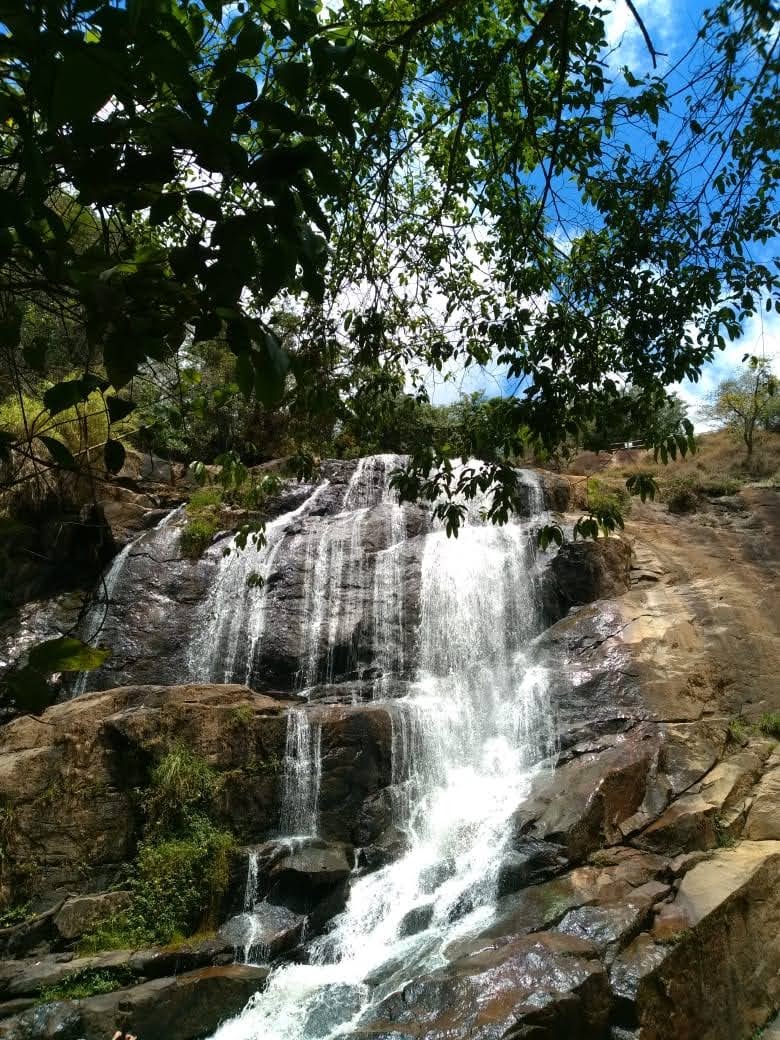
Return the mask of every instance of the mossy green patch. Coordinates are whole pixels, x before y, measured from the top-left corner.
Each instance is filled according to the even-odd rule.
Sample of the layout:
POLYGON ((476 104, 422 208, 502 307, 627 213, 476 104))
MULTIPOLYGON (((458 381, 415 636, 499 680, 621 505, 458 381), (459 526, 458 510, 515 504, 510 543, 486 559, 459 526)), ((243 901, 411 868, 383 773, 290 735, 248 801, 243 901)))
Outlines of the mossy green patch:
POLYGON ((41 1003, 70 999, 81 999, 111 992, 133 984, 136 980, 132 972, 125 968, 113 969, 83 969, 69 975, 58 983, 42 988, 39 999, 41 1003))

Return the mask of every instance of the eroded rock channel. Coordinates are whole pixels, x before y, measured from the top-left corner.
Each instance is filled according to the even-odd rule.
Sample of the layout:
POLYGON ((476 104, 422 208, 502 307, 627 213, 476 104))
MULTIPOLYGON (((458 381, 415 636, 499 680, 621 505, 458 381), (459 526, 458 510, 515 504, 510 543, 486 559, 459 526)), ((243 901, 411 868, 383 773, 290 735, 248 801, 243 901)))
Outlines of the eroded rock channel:
MULTIPOLYGON (((574 492, 561 477, 524 471, 522 515, 502 529, 484 524, 475 501, 459 539, 447 539, 422 509, 397 503, 388 482, 397 457, 377 456, 354 463, 325 463, 319 484, 287 486, 275 506, 263 551, 235 552, 229 530, 196 562, 181 556, 177 513, 128 542, 104 578, 112 598, 100 634, 114 654, 100 671, 77 678, 43 717, 19 716, 0 728, 2 894, 6 907, 26 906, 25 918, 0 930, 0 1035, 10 1040, 101 1038, 129 1028, 142 1040, 396 1038, 599 1040, 747 1040, 771 1023, 780 1003, 780 750, 773 734, 752 723, 779 706, 773 571, 754 554, 750 535, 669 525, 648 507, 621 537, 541 554, 534 532, 551 511, 564 517, 574 492), (201 932, 159 940, 135 923, 157 882, 142 872, 192 839, 193 832, 213 851, 209 906, 185 903, 195 885, 187 859, 166 900, 185 905, 201 932)), ((771 534, 777 508, 762 502, 756 513, 771 534)))

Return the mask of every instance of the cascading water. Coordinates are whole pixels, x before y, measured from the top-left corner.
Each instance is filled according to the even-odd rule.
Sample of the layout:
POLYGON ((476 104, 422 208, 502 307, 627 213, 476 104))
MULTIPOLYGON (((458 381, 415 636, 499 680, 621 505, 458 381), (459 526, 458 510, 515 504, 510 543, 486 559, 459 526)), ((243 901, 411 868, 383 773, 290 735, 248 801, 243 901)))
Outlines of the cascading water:
POLYGON ((316 835, 321 767, 321 726, 312 720, 303 708, 291 708, 288 714, 288 722, 284 766, 282 808, 280 828, 282 835, 316 835))
POLYGON ((191 678, 197 681, 234 682, 250 682, 257 648, 261 644, 266 623, 268 591, 265 577, 270 571, 297 522, 310 513, 330 485, 326 479, 297 508, 269 522, 265 528, 265 545, 258 550, 250 547, 234 552, 235 539, 218 551, 222 554, 216 580, 200 612, 198 631, 189 649, 188 662, 191 678))
MULTIPOLYGON (((356 640, 350 637, 350 625, 361 610, 364 587, 371 578, 362 541, 363 522, 370 508, 387 506, 390 517, 389 539, 393 544, 403 536, 403 510, 390 486, 390 476, 404 461, 402 456, 387 454, 360 459, 346 489, 341 510, 331 521, 312 533, 308 547, 309 572, 313 575, 306 589, 304 646, 298 684, 303 691, 319 682, 333 682, 336 669, 335 651, 338 646, 352 643, 351 650, 342 666, 348 671, 356 666, 356 640)), ((374 572, 374 589, 377 582, 385 586, 388 578, 382 571, 383 564, 377 561, 374 572)), ((388 626, 388 596, 384 601, 385 630, 388 626)), ((390 580, 394 576, 391 560, 390 580)))
MULTIPOLYGON (((457 541, 438 529, 426 536, 423 550, 417 678, 408 696, 388 703, 393 735, 393 775, 397 821, 408 840, 407 851, 395 862, 353 881, 346 910, 334 920, 330 933, 309 945, 309 963, 285 965, 272 973, 266 990, 252 999, 242 1013, 218 1029, 217 1040, 326 1040, 354 1030, 373 1004, 407 980, 444 964, 449 943, 485 929, 494 914, 497 874, 510 816, 526 794, 534 771, 553 749, 553 729, 544 670, 533 664, 529 646, 538 627, 535 551, 531 526, 520 523, 498 528, 482 524, 473 508, 457 541)), ((290 713, 285 783, 299 784, 299 816, 288 824, 300 828, 303 816, 316 828, 316 794, 312 798, 311 731, 297 716, 308 714, 301 709, 290 713)), ((373 599, 382 598, 394 580, 392 556, 375 566, 373 599)), ((385 618, 374 618, 379 639, 391 638, 397 603, 385 618)), ((364 502, 351 487, 346 498, 355 509, 366 509, 378 500, 364 502)), ((542 505, 539 485, 528 475, 531 507, 542 505)), ((391 534, 389 555, 403 537, 396 517, 396 535, 391 534)), ((291 785, 286 804, 294 804, 291 785)), ((326 630, 318 623, 318 639, 326 630)))

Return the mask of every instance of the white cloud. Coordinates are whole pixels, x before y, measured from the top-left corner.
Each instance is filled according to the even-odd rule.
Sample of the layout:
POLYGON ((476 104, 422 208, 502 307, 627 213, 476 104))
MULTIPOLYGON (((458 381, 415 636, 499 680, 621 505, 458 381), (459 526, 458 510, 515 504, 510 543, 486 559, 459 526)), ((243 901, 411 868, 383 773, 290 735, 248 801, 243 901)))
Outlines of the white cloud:
MULTIPOLYGON (((604 18, 607 43, 612 53, 609 63, 614 70, 626 65, 635 72, 643 72, 652 69, 652 60, 640 27, 634 15, 624 0, 616 0, 604 18)), ((669 53, 679 37, 676 17, 679 13, 680 5, 668 0, 635 0, 634 5, 646 28, 656 51, 660 53, 669 53)), ((590 6, 604 8, 604 0, 591 0, 590 6)))

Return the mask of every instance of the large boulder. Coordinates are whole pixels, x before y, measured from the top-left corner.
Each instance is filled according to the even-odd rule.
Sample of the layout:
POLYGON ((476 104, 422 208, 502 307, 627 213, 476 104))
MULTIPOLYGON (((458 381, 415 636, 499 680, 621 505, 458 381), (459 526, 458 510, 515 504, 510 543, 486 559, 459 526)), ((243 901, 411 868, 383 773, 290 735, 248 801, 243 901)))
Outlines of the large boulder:
POLYGON ((660 746, 656 726, 638 726, 625 737, 599 754, 587 754, 566 763, 557 770, 540 774, 535 780, 528 798, 515 812, 512 822, 514 842, 531 837, 558 845, 568 861, 579 862, 591 852, 605 844, 617 843, 623 836, 621 825, 636 814, 645 800, 649 780, 656 767, 660 746))
POLYGON ((780 862, 780 841, 745 842, 732 849, 720 849, 685 873, 673 903, 658 920, 669 919, 673 910, 677 925, 643 933, 615 958, 610 973, 620 1024, 639 1031, 643 1040, 691 1040, 702 1035, 711 1040, 747 1040, 768 1018, 780 999, 780 862))
POLYGON ((514 937, 464 957, 436 972, 408 983, 377 1006, 355 1036, 380 1038, 419 1037, 446 1037, 450 1040, 495 1040, 502 1037, 531 1036, 540 1040, 602 1040, 606 1032, 610 1005, 606 975, 592 945, 569 935, 541 933, 532 936, 514 937))
POLYGON ((545 616, 550 621, 554 621, 566 615, 571 608, 605 598, 618 596, 627 591, 630 585, 632 551, 629 543, 621 538, 614 537, 588 541, 567 541, 552 559, 542 578, 542 595, 545 616))

